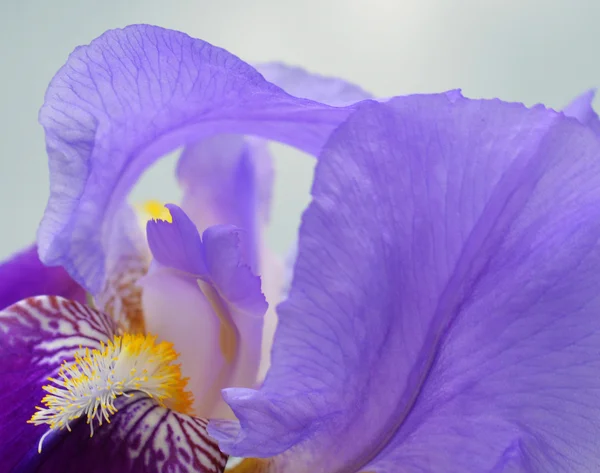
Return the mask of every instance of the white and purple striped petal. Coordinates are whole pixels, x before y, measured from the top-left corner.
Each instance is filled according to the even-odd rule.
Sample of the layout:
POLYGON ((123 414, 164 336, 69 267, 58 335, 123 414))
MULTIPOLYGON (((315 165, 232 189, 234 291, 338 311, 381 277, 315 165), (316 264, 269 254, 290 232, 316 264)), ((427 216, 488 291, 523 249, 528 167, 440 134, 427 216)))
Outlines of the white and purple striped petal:
POLYGON ((227 460, 206 433, 206 420, 178 413, 161 406, 146 394, 133 392, 119 397, 114 401, 117 411, 108 422, 98 426, 95 418, 94 436, 90 437, 90 428, 83 417, 71 422, 70 429, 48 431, 46 426, 35 426, 28 422, 44 395, 42 387, 47 384, 47 377, 55 377, 61 364, 72 362, 75 352, 85 349, 100 349, 103 343, 113 338, 117 329, 111 318, 82 304, 57 297, 38 297, 24 300, 0 312, 0 380, 3 389, 0 395, 0 471, 49 473, 88 472, 149 473, 165 471, 187 473, 204 472, 221 473, 227 460))
POLYGON ((221 453, 214 441, 209 438, 206 432, 206 421, 174 412, 162 407, 142 393, 135 393, 128 397, 120 397, 116 402, 117 412, 109 423, 96 429, 94 436, 90 438, 88 425, 82 421, 73 426, 73 432, 61 431, 54 433, 46 439, 41 454, 37 450, 37 446, 26 454, 15 468, 14 473, 81 473, 221 473, 225 467, 227 456, 221 453))
POLYGON ((116 327, 110 318, 80 303, 53 296, 44 296, 26 299, 5 309, 0 312, 0 414, 0 471, 9 471, 33 447, 37 452, 39 438, 45 433, 45 428, 27 424, 44 395, 42 386, 47 384, 47 378, 56 374, 62 362, 73 358, 74 353, 82 348, 98 349, 101 343, 114 335, 116 327))

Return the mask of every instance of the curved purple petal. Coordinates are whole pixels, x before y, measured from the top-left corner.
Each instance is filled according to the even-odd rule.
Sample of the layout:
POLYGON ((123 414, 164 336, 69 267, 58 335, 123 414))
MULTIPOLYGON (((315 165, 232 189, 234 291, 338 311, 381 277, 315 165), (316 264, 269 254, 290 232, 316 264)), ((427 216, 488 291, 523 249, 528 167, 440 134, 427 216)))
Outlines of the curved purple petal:
POLYGON ((189 473, 221 473, 225 467, 227 456, 221 453, 215 443, 206 435, 206 421, 174 412, 162 407, 142 393, 135 393, 130 397, 120 397, 115 403, 118 410, 109 423, 97 428, 91 439, 89 427, 85 422, 78 422, 71 432, 58 432, 46 440, 40 455, 36 447, 19 464, 15 472, 57 473, 79 473, 83 471, 90 473, 161 473, 166 472, 189 473))
POLYGON ((85 290, 74 281, 62 267, 48 267, 39 260, 36 244, 26 248, 0 264, 0 310, 5 308, 25 298, 41 295, 57 295, 84 303, 86 300, 85 290))
POLYGON ((73 277, 94 294, 102 287, 104 276, 104 264, 107 226, 120 203, 142 171, 160 156, 181 145, 188 145, 221 133, 250 134, 284 142, 316 155, 332 130, 347 117, 353 107, 338 108, 291 96, 267 81, 253 68, 227 52, 181 33, 145 25, 134 25, 121 30, 108 31, 88 46, 77 48, 51 82, 39 117, 45 130, 51 177, 51 195, 38 234, 41 259, 48 264, 62 264, 73 277))
POLYGON ((195 225, 183 210, 174 204, 166 204, 172 218, 172 222, 161 220, 148 220, 147 225, 147 241, 153 256, 160 264, 198 277, 205 276, 207 272, 202 244, 199 233, 195 225))
POLYGON ((224 392, 241 425, 218 423, 208 429, 226 452, 238 456, 271 456, 293 447, 280 460, 303 465, 306 472, 349 471, 397 472, 452 471, 464 473, 507 471, 596 471, 599 465, 600 393, 600 278, 600 141, 590 130, 554 111, 497 101, 469 100, 455 94, 396 98, 389 104, 365 104, 335 132, 317 164, 312 203, 303 218, 294 278, 288 301, 281 304, 271 368, 260 391, 231 389, 224 392))
POLYGON ((58 297, 51 296, 30 298, 13 305, 0 312, 0 384, 3 388, 0 394, 0 471, 7 472, 24 458, 32 448, 37 452, 39 438, 45 433, 45 428, 27 423, 44 396, 43 385, 47 384, 47 378, 55 375, 64 360, 73 358, 74 353, 81 348, 100 349, 100 343, 112 337, 116 330, 114 323, 105 315, 84 305, 58 297))

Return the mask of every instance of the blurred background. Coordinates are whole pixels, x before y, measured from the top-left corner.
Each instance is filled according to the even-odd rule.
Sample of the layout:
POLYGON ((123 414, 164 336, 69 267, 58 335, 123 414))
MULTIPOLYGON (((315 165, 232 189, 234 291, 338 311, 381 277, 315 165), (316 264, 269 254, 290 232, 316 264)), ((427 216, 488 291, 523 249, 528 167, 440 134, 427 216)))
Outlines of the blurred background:
MULTIPOLYGON (((386 96, 460 88, 469 97, 497 97, 530 105, 540 102, 558 109, 583 90, 600 85, 600 0, 153 0, 3 0, 0 9, 0 216, 0 258, 32 242, 48 196, 48 176, 43 133, 36 118, 47 84, 76 45, 85 44, 108 29, 135 23, 148 23, 179 30, 225 48, 249 62, 280 60, 326 75, 338 76, 358 84, 378 96, 386 96)), ((308 194, 314 159, 277 145, 275 201, 269 239, 274 248, 283 252, 294 239, 301 211, 309 200, 308 194)), ((136 202, 149 198, 176 200, 179 194, 172 172, 175 160, 171 155, 149 171, 131 198, 136 202)))

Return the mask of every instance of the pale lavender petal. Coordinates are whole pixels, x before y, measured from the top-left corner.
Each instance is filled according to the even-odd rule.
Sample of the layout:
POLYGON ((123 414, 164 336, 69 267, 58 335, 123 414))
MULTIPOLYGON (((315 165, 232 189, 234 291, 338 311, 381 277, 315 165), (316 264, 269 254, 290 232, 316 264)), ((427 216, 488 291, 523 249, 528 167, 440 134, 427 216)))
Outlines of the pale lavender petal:
POLYGON ((217 224, 232 224, 244 230, 247 247, 246 261, 253 272, 261 274, 264 284, 264 292, 270 302, 270 307, 264 318, 264 324, 261 361, 261 378, 269 362, 272 336, 276 322, 275 306, 281 299, 280 260, 267 248, 263 237, 269 217, 274 174, 272 160, 265 140, 237 135, 219 135, 185 149, 178 163, 177 174, 184 191, 181 206, 194 222, 200 231, 217 224))
POLYGON ((600 295, 600 141, 592 131, 554 111, 496 101, 468 100, 454 94, 397 98, 389 104, 366 104, 333 134, 317 165, 312 202, 303 219, 294 278, 288 301, 280 305, 272 366, 260 391, 227 389, 224 395, 242 424, 219 424, 209 430, 226 452, 238 456, 271 456, 291 448, 280 460, 301 472, 360 471, 414 473, 446 471, 470 473, 508 471, 543 472, 597 471, 600 466, 600 375, 600 295))
POLYGON ((105 275, 97 269, 104 269, 107 231, 114 213, 142 171, 160 156, 177 147, 189 145, 214 135, 226 133, 255 135, 289 144, 311 154, 318 153, 328 136, 348 115, 354 107, 336 108, 308 100, 292 97, 264 79, 255 69, 227 52, 181 33, 145 25, 134 25, 121 30, 108 31, 88 46, 78 48, 51 82, 39 119, 45 129, 51 180, 51 195, 38 234, 41 259, 47 264, 62 264, 76 280, 93 293, 101 288, 105 275))
POLYGON ((216 405, 220 402, 221 376, 228 373, 220 339, 221 323, 210 303, 199 287, 195 278, 162 266, 153 264, 148 273, 139 283, 143 289, 142 294, 142 305, 144 313, 146 330, 150 333, 159 334, 159 339, 173 343, 178 354, 183 376, 189 378, 188 386, 194 396, 194 412, 201 417, 212 416, 216 405))
POLYGON ((600 133, 600 120, 597 114, 591 106, 596 94, 596 89, 591 89, 578 96, 568 105, 563 109, 563 113, 568 116, 575 118, 585 125, 589 126, 596 131, 600 133))
POLYGON ((37 445, 22 461, 13 473, 81 473, 221 473, 224 469, 227 457, 221 453, 215 443, 206 435, 206 421, 174 412, 160 406, 153 400, 141 393, 136 393, 129 397, 121 397, 114 402, 118 410, 109 423, 95 428, 94 436, 90 438, 88 424, 80 421, 71 432, 60 432, 46 439, 41 455, 37 451, 37 445))
POLYGON ((253 270, 258 271, 259 247, 264 228, 268 220, 273 180, 272 160, 264 140, 245 138, 239 135, 219 135, 185 149, 178 163, 177 174, 184 191, 181 206, 196 225, 199 231, 203 231, 210 226, 221 224, 232 224, 247 231, 252 251, 248 256, 253 270))
MULTIPOLYGON (((263 324, 268 305, 262 290, 260 278, 253 273, 248 263, 249 243, 246 239, 247 234, 243 230, 227 225, 212 226, 204 231, 202 238, 205 246, 206 261, 212 284, 221 299, 224 311, 217 310, 223 320, 229 320, 237 335, 236 360, 229 381, 220 387, 223 388, 232 386, 241 387, 254 387, 258 382, 259 370, 261 362, 263 324)), ((232 417, 230 409, 223 403, 222 408, 214 418, 232 417)), ((210 297, 210 288, 204 288, 206 294, 210 297)))
POLYGON ((148 244, 155 260, 162 265, 199 277, 206 275, 207 271, 204 259, 204 253, 199 233, 195 225, 182 209, 175 205, 167 204, 166 206, 172 215, 172 222, 161 220, 149 220, 146 227, 148 244))
POLYGON ((201 238, 194 224, 182 209, 173 204, 166 204, 172 216, 172 222, 162 221, 149 221, 147 227, 148 240, 153 256, 160 265, 186 274, 194 280, 201 279, 212 285, 227 306, 229 311, 261 318, 268 306, 261 290, 261 279, 252 272, 249 261, 252 250, 247 232, 232 225, 215 225, 205 230, 201 238))
POLYGON ((0 384, 2 388, 0 395, 0 471, 10 471, 31 448, 37 451, 38 441, 45 432, 45 428, 27 423, 44 396, 42 386, 48 384, 47 377, 56 375, 63 360, 72 359, 74 354, 80 347, 93 349, 100 348, 100 343, 112 337, 117 329, 107 316, 84 305, 58 297, 51 296, 27 299, 0 311, 0 384))
POLYGON ((231 225, 213 226, 204 231, 201 239, 193 223, 179 207, 168 204, 174 222, 153 222, 148 224, 148 241, 158 263, 141 282, 144 289, 143 297, 147 328, 174 343, 181 356, 184 375, 190 377, 190 386, 196 398, 195 411, 205 417, 231 417, 231 410, 221 401, 220 390, 228 386, 250 387, 255 385, 260 361, 262 324, 268 306, 261 290, 261 279, 252 272, 247 258, 251 251, 246 232, 231 225), (199 272, 193 268, 203 268, 199 272))
POLYGON ((323 76, 309 72, 299 67, 291 66, 278 62, 258 64, 254 66, 268 81, 280 87, 291 95, 316 101, 335 106, 349 105, 373 97, 370 93, 353 84, 338 78, 323 76))
POLYGON ((86 300, 85 290, 74 281, 62 267, 49 267, 43 264, 39 259, 36 245, 33 245, 14 255, 9 259, 0 264, 0 310, 25 298, 41 295, 56 295, 82 302, 86 300))
POLYGON ((136 283, 147 273, 151 257, 146 238, 136 214, 129 204, 124 202, 111 221, 107 239, 105 266, 94 269, 97 274, 101 274, 105 270, 104 284, 100 292, 93 294, 96 306, 103 312, 112 317, 124 331, 137 333, 144 332, 144 318, 141 305, 141 289, 136 283))

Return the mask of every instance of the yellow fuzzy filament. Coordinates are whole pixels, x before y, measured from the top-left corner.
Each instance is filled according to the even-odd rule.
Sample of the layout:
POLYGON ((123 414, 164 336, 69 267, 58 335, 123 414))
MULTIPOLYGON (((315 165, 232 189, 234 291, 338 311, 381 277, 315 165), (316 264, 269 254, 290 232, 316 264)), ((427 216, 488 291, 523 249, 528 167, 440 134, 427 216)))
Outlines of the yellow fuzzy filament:
MULTIPOLYGON (((165 342, 156 343, 156 336, 137 334, 124 334, 102 344, 100 349, 92 350, 86 349, 76 353, 74 362, 63 362, 56 378, 47 378, 52 384, 42 387, 48 394, 41 401, 44 407, 36 407, 37 411, 28 422, 36 425, 49 424, 52 430, 67 428, 70 432, 70 422, 85 415, 93 436, 95 421, 100 425, 105 421, 110 423, 110 417, 118 411, 113 402, 120 396, 128 396, 131 391, 141 391, 158 402, 162 406, 187 414, 191 413, 193 399, 191 393, 186 390, 188 380, 181 375, 180 365, 172 363, 179 357, 171 343, 165 342)), ((38 448, 41 452, 43 437, 38 448)))

